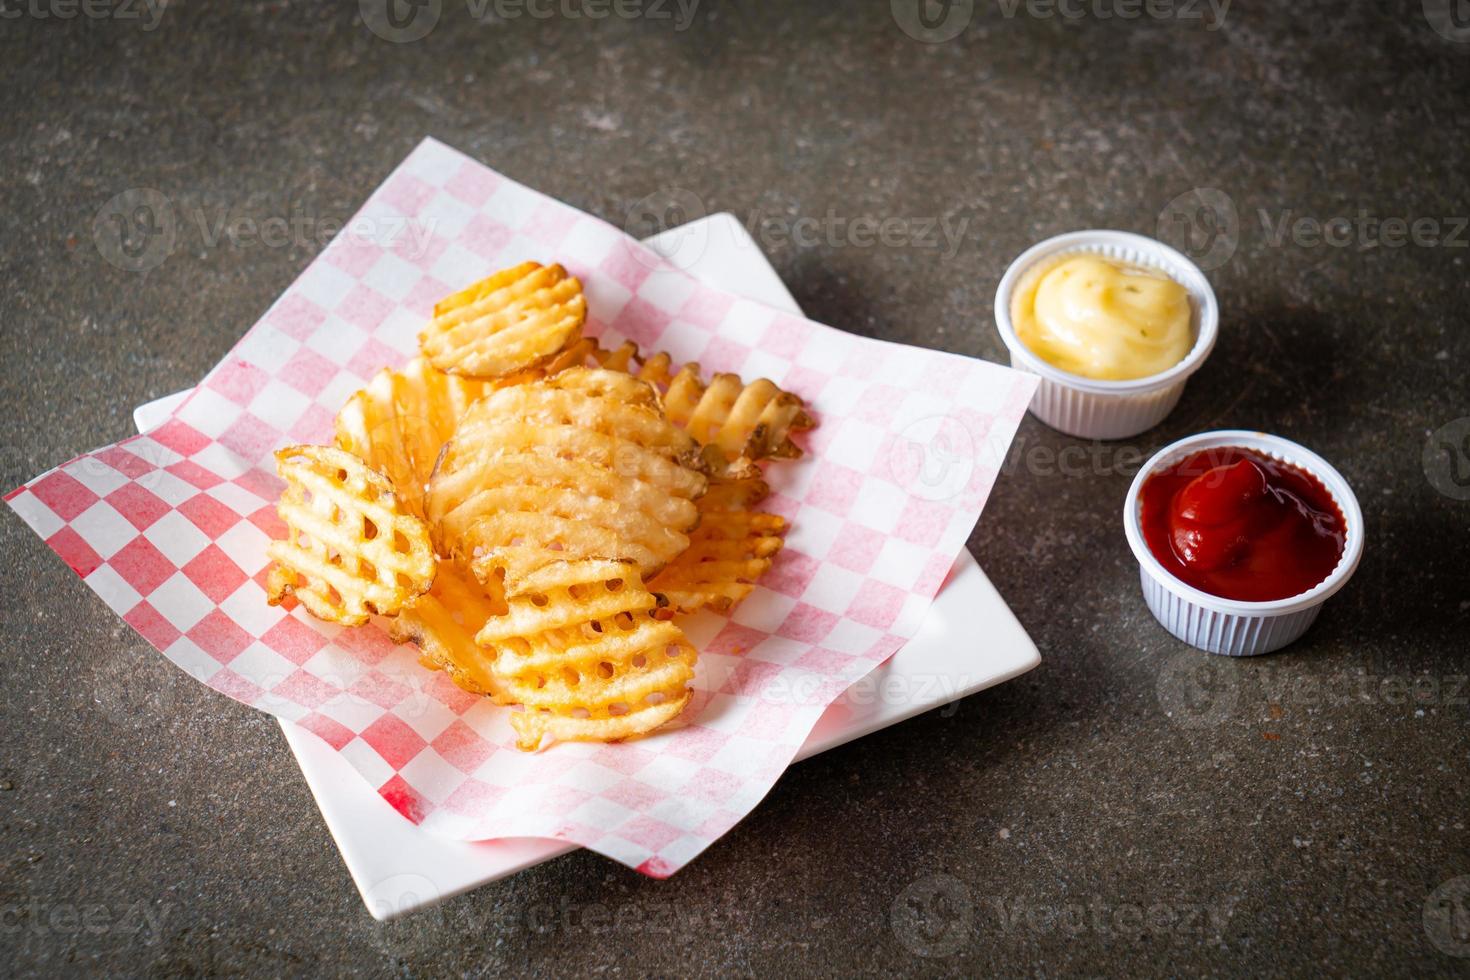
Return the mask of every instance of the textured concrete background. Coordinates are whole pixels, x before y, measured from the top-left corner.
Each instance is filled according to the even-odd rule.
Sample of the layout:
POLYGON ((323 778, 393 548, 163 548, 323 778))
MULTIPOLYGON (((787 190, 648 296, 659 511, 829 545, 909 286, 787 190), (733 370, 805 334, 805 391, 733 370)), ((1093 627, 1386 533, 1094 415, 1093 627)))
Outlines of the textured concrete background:
POLYGON ((424 135, 433 135, 546 192, 644 234, 648 197, 742 217, 811 316, 854 332, 1003 360, 989 305, 1008 259, 1042 236, 1095 225, 1158 233, 1207 257, 1223 311, 1220 345, 1167 424, 1127 444, 1086 445, 1029 420, 971 547, 1043 652, 1032 675, 795 767, 752 816, 675 879, 656 883, 588 853, 568 856, 389 927, 368 918, 273 721, 187 680, 121 623, 8 511, 3 512, 3 724, 0 728, 0 959, 9 971, 494 973, 1111 972, 1467 975, 1470 928, 1470 766, 1466 545, 1470 469, 1466 241, 1470 36, 1440 16, 1444 4, 1238 3, 1125 20, 1129 0, 1085 0, 1074 19, 990 0, 933 6, 934 43, 919 41, 914 0, 799 5, 698 1, 689 23, 630 2, 620 18, 509 16, 521 7, 443 0, 431 34, 395 44, 367 30, 354 4, 180 3, 161 13, 94 0, 72 20, 67 0, 0 2, 0 277, 6 289, 0 355, 4 486, 129 433, 131 407, 201 377, 321 247, 317 234, 340 222, 424 135), (1139 455, 1190 432, 1239 425, 1300 439, 1334 462, 1358 490, 1370 536, 1362 567, 1304 640, 1282 654, 1236 664, 1188 652, 1149 618, 1117 515, 1139 455), (184 216, 174 253, 141 274, 103 261, 93 219, 116 193, 155 188, 184 216), (285 241, 254 241, 243 222, 300 217, 285 241), (1300 218, 1349 220, 1348 244, 1321 244, 1300 218), (926 247, 919 225, 936 219, 965 232, 955 249, 926 247), (898 218, 885 245, 851 232, 855 218, 898 218), (1421 220, 1419 242, 1394 246, 1384 217, 1421 220))

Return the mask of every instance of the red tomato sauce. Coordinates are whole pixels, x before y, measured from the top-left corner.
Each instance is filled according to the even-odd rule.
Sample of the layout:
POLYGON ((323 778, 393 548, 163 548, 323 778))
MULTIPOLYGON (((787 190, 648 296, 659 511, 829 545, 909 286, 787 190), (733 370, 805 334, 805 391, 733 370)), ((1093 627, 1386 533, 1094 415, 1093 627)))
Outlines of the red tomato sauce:
POLYGON ((1140 491, 1142 532, 1150 551, 1170 573, 1193 587, 1219 597, 1243 601, 1266 601, 1288 598, 1309 590, 1328 577, 1343 555, 1346 538, 1346 519, 1321 481, 1303 469, 1247 448, 1221 447, 1200 451, 1148 477, 1140 491))

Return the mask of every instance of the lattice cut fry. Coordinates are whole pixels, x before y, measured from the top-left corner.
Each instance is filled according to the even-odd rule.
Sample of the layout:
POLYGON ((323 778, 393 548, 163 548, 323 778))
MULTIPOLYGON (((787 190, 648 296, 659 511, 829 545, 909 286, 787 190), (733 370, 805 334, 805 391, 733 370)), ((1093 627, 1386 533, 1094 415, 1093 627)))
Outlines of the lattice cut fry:
POLYGON ((728 459, 742 458, 754 461, 770 458, 785 459, 799 458, 803 451, 790 439, 790 432, 812 428, 814 423, 798 397, 782 390, 769 380, 760 379, 746 385, 735 373, 715 374, 707 386, 701 379, 698 365, 688 363, 672 377, 664 394, 664 404, 671 420, 687 429, 701 445, 714 445, 723 451, 728 459))
POLYGON ((434 366, 448 373, 494 379, 533 368, 579 340, 587 311, 580 281, 568 275, 561 265, 544 266, 534 262, 527 262, 495 274, 437 303, 432 321, 419 336, 421 350, 434 366))
POLYGON ((741 479, 712 481, 707 493, 696 503, 702 520, 690 535, 690 546, 646 584, 649 590, 667 601, 669 613, 691 613, 707 607, 724 613, 748 596, 758 579, 770 568, 774 555, 781 550, 786 522, 781 516, 755 511, 754 506, 770 492, 768 486, 756 476, 741 479))
POLYGON ((339 449, 317 446, 294 446, 276 452, 278 471, 287 484, 276 509, 287 527, 287 538, 270 543, 266 553, 277 562, 268 575, 268 601, 276 605, 288 594, 295 595, 309 611, 320 618, 345 625, 361 625, 373 614, 393 615, 408 600, 430 588, 436 569, 427 525, 402 509, 391 482, 355 456, 339 449))
POLYGON ((613 350, 595 348, 588 354, 606 369, 626 372, 652 384, 659 390, 669 421, 688 431, 700 445, 717 447, 728 462, 799 458, 803 451, 790 439, 790 433, 813 428, 816 421, 807 413, 801 399, 763 378, 746 385, 736 374, 718 373, 706 384, 696 363, 688 363, 674 371, 671 356, 661 351, 644 360, 635 345, 628 342, 613 350))
POLYGON ((430 484, 426 513, 434 528, 440 552, 464 561, 482 582, 502 576, 508 595, 518 592, 520 580, 548 563, 583 558, 608 558, 635 562, 641 574, 652 575, 688 546, 687 532, 699 521, 694 499, 703 493, 707 482, 694 440, 665 420, 651 387, 625 374, 573 367, 550 378, 495 391, 472 408, 445 449, 430 484))
POLYGON ((438 370, 424 358, 415 358, 399 370, 381 370, 366 387, 352 396, 335 418, 335 446, 358 456, 391 480, 406 511, 423 518, 423 496, 437 457, 472 404, 497 386, 492 382, 455 376, 438 370))
POLYGON ((491 617, 503 616, 508 610, 497 581, 484 586, 450 560, 440 559, 431 590, 408 602, 390 622, 390 634, 397 642, 412 642, 420 649, 420 663, 431 669, 443 669, 462 689, 506 703, 504 693, 491 670, 490 660, 475 642, 475 635, 491 617))
POLYGON ((653 615, 659 600, 642 586, 637 566, 629 562, 582 560, 549 564, 524 578, 525 592, 509 599, 507 614, 487 620, 476 638, 491 660, 491 671, 503 697, 524 707, 511 718, 521 749, 533 750, 546 741, 615 741, 646 734, 674 719, 688 703, 697 654, 676 625, 653 615))

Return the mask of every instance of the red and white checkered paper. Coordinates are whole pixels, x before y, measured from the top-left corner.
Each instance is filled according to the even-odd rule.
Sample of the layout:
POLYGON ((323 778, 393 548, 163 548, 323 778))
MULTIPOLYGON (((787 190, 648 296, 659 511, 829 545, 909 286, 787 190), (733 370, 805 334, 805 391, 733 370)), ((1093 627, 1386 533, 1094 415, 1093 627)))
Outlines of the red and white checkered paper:
POLYGON ((695 280, 616 228, 509 180, 436 141, 423 142, 164 425, 55 468, 7 496, 10 505, 107 604, 179 667, 218 691, 310 730, 341 754, 406 818, 433 832, 461 839, 531 836, 573 841, 659 878, 678 870, 754 808, 780 776, 827 705, 912 636, 975 523, 1034 387, 1034 378, 986 362, 866 339, 743 300, 695 280), (499 268, 530 258, 561 262, 585 283, 591 314, 588 332, 752 378, 765 376, 806 399, 821 424, 805 437, 806 458, 768 468, 774 493, 767 506, 791 521, 787 545, 757 591, 729 617, 692 616, 686 630, 700 651, 695 698, 680 727, 626 745, 564 744, 534 755, 516 750, 506 710, 460 690, 377 627, 345 629, 265 603, 266 542, 283 531, 273 508, 280 488, 270 453, 286 443, 330 441, 335 411, 380 368, 407 360, 435 300, 499 268))

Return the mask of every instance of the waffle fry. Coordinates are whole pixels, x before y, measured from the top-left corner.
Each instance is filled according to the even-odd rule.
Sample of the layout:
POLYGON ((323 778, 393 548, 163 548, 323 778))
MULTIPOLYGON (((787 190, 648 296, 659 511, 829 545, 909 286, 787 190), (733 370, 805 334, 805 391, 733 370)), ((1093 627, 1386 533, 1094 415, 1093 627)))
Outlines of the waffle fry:
POLYGON ((413 597, 429 589, 436 571, 427 525, 403 511, 390 481, 351 453, 320 446, 294 446, 276 452, 278 471, 287 484, 276 509, 288 528, 287 539, 272 542, 266 553, 276 562, 268 576, 268 601, 273 605, 294 594, 310 612, 322 619, 350 626, 365 623, 371 614, 392 614, 413 597))
POLYGON ((770 488, 758 476, 740 479, 711 481, 708 492, 696 502, 702 521, 690 535, 690 546, 647 583, 648 590, 666 599, 669 613, 692 613, 704 607, 725 613, 751 593, 755 583, 770 568, 774 555, 781 550, 786 522, 781 516, 754 511, 754 505, 767 496, 770 488))
POLYGON ((812 428, 814 423, 798 397, 782 390, 765 378, 745 385, 737 375, 728 373, 715 374, 708 385, 702 382, 697 364, 687 364, 671 377, 664 393, 664 404, 672 422, 687 429, 700 444, 718 446, 730 460, 795 459, 803 452, 790 438, 790 432, 812 428))
POLYGON ((629 340, 611 350, 599 347, 594 340, 594 350, 590 353, 594 360, 603 368, 631 374, 654 383, 654 378, 642 377, 641 372, 643 366, 637 345, 629 340))
POLYGON ((627 342, 612 351, 594 346, 587 354, 605 369, 625 372, 654 385, 662 395, 662 402, 670 422, 688 431, 700 445, 718 447, 728 464, 742 461, 753 463, 765 459, 797 459, 803 452, 790 438, 790 433, 814 428, 815 420, 807 413, 801 399, 763 378, 746 385, 736 374, 718 373, 706 384, 696 363, 688 363, 674 371, 670 355, 661 351, 644 360, 635 344, 627 342))
POLYGON ((443 671, 462 689, 517 709, 510 718, 522 750, 560 741, 615 741, 644 735, 674 720, 690 701, 696 654, 673 617, 702 609, 727 611, 747 597, 783 545, 784 519, 756 509, 769 490, 756 463, 802 455, 790 434, 815 425, 800 399, 762 378, 748 385, 734 374, 715 374, 707 383, 694 362, 676 368, 667 352, 644 358, 632 342, 608 350, 581 334, 588 310, 580 282, 559 266, 527 262, 491 276, 441 301, 420 338, 421 355, 398 369, 384 368, 335 417, 334 447, 296 446, 276 454, 287 485, 277 509, 289 528, 286 539, 269 545, 268 601, 275 605, 293 594, 317 617, 350 626, 381 613, 394 640, 416 644, 423 667, 443 671))
POLYGON ((446 448, 430 484, 426 510, 442 554, 465 561, 481 582, 502 576, 508 594, 516 594, 521 579, 551 562, 593 557, 633 561, 642 575, 651 575, 689 546, 686 532, 699 520, 694 502, 707 485, 693 440, 665 420, 652 388, 626 374, 575 367, 547 379, 495 391, 472 408, 446 448))
POLYGON ((492 382, 455 376, 438 370, 424 358, 415 358, 402 368, 380 370, 367 387, 354 394, 335 419, 335 446, 362 458, 371 467, 385 474, 392 482, 406 511, 422 519, 424 494, 437 457, 471 405, 497 386, 492 382))
POLYGON ((545 741, 618 740, 644 735, 674 719, 689 701, 696 654, 677 625, 652 615, 659 601, 641 585, 635 563, 585 560, 557 562, 541 568, 524 578, 524 592, 509 599, 507 614, 488 619, 475 638, 491 660, 491 672, 504 698, 524 707, 511 717, 521 749, 534 750, 545 741))
POLYGON ((390 621, 390 634, 396 642, 413 642, 420 649, 420 662, 427 668, 444 670, 458 686, 472 693, 489 696, 501 703, 507 703, 503 688, 490 670, 490 662, 475 642, 475 634, 493 617, 504 615, 508 610, 497 581, 485 587, 449 560, 440 559, 431 590, 407 602, 400 613, 390 621))
POLYGON ((534 368, 576 342, 580 337, 587 311, 580 281, 568 275, 561 265, 544 266, 534 262, 527 262, 495 274, 440 301, 435 307, 433 319, 419 337, 422 352, 435 367, 448 373, 483 378, 497 378, 534 368))

